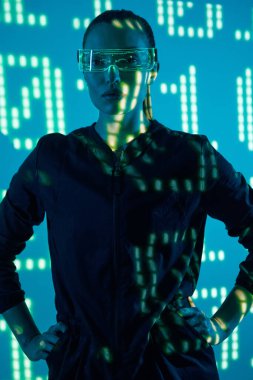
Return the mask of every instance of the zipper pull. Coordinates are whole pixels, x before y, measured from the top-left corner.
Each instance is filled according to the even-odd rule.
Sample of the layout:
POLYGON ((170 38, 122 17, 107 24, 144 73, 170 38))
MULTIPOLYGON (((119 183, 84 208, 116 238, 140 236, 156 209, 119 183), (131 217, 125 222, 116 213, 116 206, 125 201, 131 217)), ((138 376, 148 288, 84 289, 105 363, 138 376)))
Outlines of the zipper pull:
POLYGON ((113 175, 114 173, 114 190, 116 194, 120 194, 121 192, 121 178, 120 174, 121 170, 120 164, 123 159, 124 155, 124 150, 126 145, 126 143, 118 156, 116 153, 116 156, 114 170, 113 175))

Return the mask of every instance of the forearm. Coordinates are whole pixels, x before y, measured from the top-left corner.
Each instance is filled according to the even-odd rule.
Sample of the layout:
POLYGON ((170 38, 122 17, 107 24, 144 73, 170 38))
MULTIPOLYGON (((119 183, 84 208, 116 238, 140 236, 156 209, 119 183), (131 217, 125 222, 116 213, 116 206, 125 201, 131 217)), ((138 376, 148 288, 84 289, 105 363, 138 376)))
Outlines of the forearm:
POLYGON ((25 346, 32 338, 40 333, 25 302, 23 302, 2 313, 3 316, 8 325, 18 341, 22 349, 25 347, 25 346))
POLYGON ((249 291, 242 287, 236 285, 231 291, 225 300, 217 311, 212 317, 211 319, 217 327, 217 335, 216 344, 226 339, 237 326, 248 312, 252 305, 253 299, 253 295, 249 291))

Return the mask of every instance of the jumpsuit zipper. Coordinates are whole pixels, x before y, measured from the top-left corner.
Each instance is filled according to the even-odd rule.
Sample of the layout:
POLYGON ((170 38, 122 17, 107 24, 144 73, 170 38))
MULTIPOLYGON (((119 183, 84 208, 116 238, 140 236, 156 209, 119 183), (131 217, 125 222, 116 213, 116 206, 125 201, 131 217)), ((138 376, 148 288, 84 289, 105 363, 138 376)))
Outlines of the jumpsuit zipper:
POLYGON ((120 222, 120 212, 119 208, 121 188, 121 169, 120 165, 124 155, 124 148, 120 153, 120 157, 116 154, 113 171, 113 260, 114 280, 115 280, 114 284, 115 288, 114 295, 114 302, 115 307, 114 318, 114 354, 117 359, 121 352, 119 343, 118 328, 118 317, 119 309, 118 302, 119 298, 118 289, 118 270, 119 266, 118 264, 120 252, 119 246, 120 240, 119 234, 120 222))

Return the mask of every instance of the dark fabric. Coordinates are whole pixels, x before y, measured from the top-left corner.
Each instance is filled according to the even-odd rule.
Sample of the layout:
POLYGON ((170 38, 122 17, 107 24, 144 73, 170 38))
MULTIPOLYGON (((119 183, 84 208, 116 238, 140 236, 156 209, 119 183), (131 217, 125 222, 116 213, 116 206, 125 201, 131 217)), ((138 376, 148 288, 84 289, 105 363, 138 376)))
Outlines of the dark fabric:
POLYGON ((212 348, 177 313, 179 306, 187 304, 187 297, 193 295, 199 275, 206 218, 208 214, 224 222, 230 236, 239 236, 239 241, 250 253, 241 264, 236 283, 253 292, 253 269, 252 262, 253 220, 252 191, 241 174, 235 172, 232 167, 211 145, 206 137, 171 130, 154 120, 147 132, 141 134, 115 154, 95 130, 94 125, 76 130, 66 136, 56 133, 43 136, 13 178, 5 197, 0 205, 0 313, 24 300, 25 294, 21 287, 14 263, 15 258, 25 247, 25 243, 33 235, 33 226, 41 223, 46 215, 57 321, 64 321, 69 327, 47 359, 50 380, 84 379, 139 380, 151 371, 153 380, 182 379, 192 377, 196 379, 218 379, 212 348))

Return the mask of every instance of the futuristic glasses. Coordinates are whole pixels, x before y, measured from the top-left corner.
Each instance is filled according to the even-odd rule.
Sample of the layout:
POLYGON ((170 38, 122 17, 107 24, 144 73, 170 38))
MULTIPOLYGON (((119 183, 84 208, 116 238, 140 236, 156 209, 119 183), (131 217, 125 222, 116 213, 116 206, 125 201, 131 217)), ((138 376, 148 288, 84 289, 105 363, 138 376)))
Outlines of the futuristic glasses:
POLYGON ((102 72, 108 70, 109 66, 116 65, 120 71, 150 71, 155 69, 157 61, 157 48, 135 48, 133 49, 77 49, 77 58, 79 65, 79 70, 83 72, 102 72))

